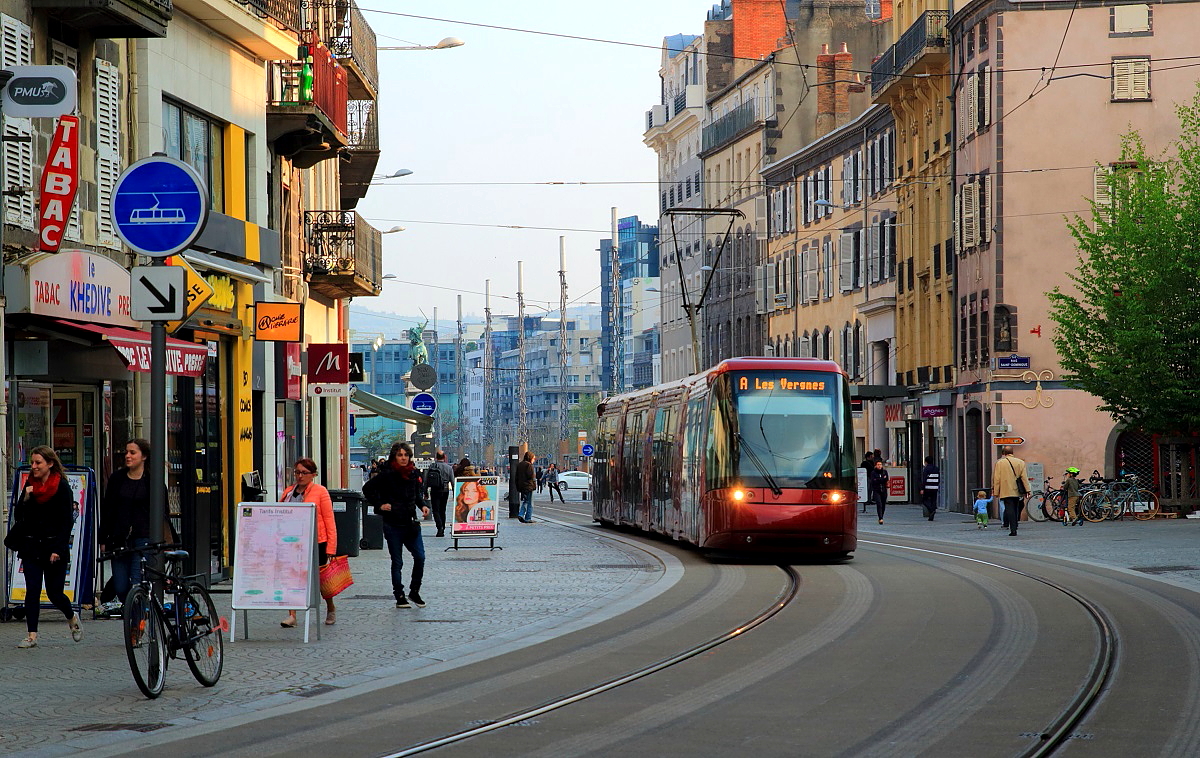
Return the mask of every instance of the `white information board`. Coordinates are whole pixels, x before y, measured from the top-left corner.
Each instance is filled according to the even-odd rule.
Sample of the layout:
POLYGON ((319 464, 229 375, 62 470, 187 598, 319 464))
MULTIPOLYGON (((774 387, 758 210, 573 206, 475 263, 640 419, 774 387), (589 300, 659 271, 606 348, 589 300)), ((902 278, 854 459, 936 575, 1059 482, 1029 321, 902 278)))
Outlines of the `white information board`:
POLYGON ((236 510, 236 548, 233 565, 232 609, 237 610, 279 609, 288 610, 305 610, 317 605, 316 589, 315 506, 309 503, 290 502, 286 503, 239 503, 236 510))

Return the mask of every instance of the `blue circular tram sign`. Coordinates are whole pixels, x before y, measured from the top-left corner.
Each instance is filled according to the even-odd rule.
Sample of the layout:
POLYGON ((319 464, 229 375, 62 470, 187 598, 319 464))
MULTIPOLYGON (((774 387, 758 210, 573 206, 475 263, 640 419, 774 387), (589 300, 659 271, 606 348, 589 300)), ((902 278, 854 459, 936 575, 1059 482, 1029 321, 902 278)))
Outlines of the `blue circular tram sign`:
POLYGON ((208 192, 203 180, 191 166, 181 161, 164 156, 155 156, 135 162, 121 174, 115 186, 111 203, 112 218, 117 235, 134 251, 150 257, 167 257, 188 248, 201 233, 207 220, 209 207, 208 192))
POLYGON ((437 402, 435 397, 428 393, 419 393, 412 398, 411 405, 412 410, 427 415, 431 416, 435 413, 437 406, 437 402))

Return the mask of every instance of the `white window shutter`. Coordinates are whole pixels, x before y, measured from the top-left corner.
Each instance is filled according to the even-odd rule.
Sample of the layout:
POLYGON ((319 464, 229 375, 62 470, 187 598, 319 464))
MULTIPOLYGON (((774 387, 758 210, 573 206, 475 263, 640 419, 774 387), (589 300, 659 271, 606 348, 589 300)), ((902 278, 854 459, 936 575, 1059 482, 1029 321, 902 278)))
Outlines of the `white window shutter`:
POLYGON ((865 194, 865 184, 864 157, 862 149, 857 149, 854 153, 854 157, 856 166, 855 202, 861 202, 865 194))
POLYGON ((975 181, 964 185, 963 191, 963 222, 962 241, 965 249, 975 248, 978 244, 978 219, 977 215, 978 187, 975 181))
POLYGON ((1137 60, 1132 63, 1130 79, 1130 97, 1133 99, 1150 99, 1150 60, 1137 60))
POLYGON ((962 201, 963 193, 963 187, 958 187, 955 192, 953 213, 952 214, 955 252, 960 254, 963 250, 962 228, 963 230, 963 205, 962 201))
POLYGON ((1112 100, 1127 100, 1132 98, 1132 62, 1128 61, 1117 61, 1112 64, 1111 76, 1112 74, 1112 100))
POLYGON ((982 86, 983 92, 982 99, 983 111, 981 115, 981 126, 986 127, 990 126, 992 117, 992 84, 993 78, 990 66, 985 66, 982 71, 983 77, 982 86))
MULTIPOLYGON (((3 150, 5 190, 16 189, 23 190, 17 194, 4 196, 4 217, 6 222, 33 230, 36 216, 34 205, 36 190, 34 186, 33 130, 32 119, 8 117, 5 122, 3 150)), ((33 35, 30 27, 17 19, 3 14, 0 18, 0 30, 2 34, 2 63, 5 68, 31 64, 33 55, 33 35)))
POLYGON ((97 242, 101 245, 114 248, 118 246, 111 210, 112 195, 117 180, 122 170, 121 151, 120 84, 118 67, 105 60, 95 58, 95 119, 97 131, 96 153, 97 207, 97 242))
POLYGON ((977 72, 972 72, 968 75, 967 86, 967 133, 971 134, 977 131, 979 122, 978 105, 978 93, 979 77, 977 72))
POLYGON ((958 108, 958 141, 961 145, 965 141, 968 133, 967 128, 967 120, 970 97, 970 82, 972 77, 969 72, 963 82, 957 102, 958 108))
POLYGON ((1106 222, 1110 218, 1108 210, 1112 205, 1111 189, 1109 183, 1109 175, 1113 172, 1110 166, 1097 166, 1094 171, 1094 197, 1095 209, 1098 216, 1106 222))
POLYGON ((868 274, 870 283, 875 283, 879 281, 881 276, 880 256, 881 246, 881 227, 878 225, 872 225, 869 230, 869 246, 867 254, 868 258, 868 274))
POLYGON ((817 302, 820 296, 819 285, 819 267, 820 259, 817 246, 812 246, 807 255, 807 265, 804 271, 805 283, 805 293, 806 299, 810 302, 817 302))
POLYGON ((990 242, 992 238, 992 231, 996 224, 994 213, 995 206, 993 192, 993 175, 990 173, 984 177, 982 206, 984 214, 984 223, 981 229, 981 242, 990 242))
POLYGON ((756 240, 762 240, 767 238, 767 202, 765 197, 760 196, 755 199, 755 209, 756 217, 755 224, 756 240))
MULTIPOLYGON (((76 73, 77 80, 79 71, 78 50, 56 40, 51 40, 51 64, 66 66, 76 73)), ((72 205, 70 218, 64 236, 67 240, 82 241, 81 213, 78 194, 72 205)))
POLYGON ((851 201, 852 173, 849 155, 844 155, 842 159, 842 182, 841 205, 849 205, 851 201))
POLYGON ((794 307, 800 302, 802 298, 800 289, 802 284, 801 271, 799 267, 800 261, 800 254, 793 248, 790 255, 790 260, 789 303, 789 307, 794 307))
POLYGON ((844 293, 850 291, 853 287, 853 233, 847 232, 839 235, 839 274, 838 278, 840 291, 844 293))
POLYGON ((777 309, 778 305, 776 297, 779 293, 778 285, 779 275, 779 262, 776 261, 765 267, 765 281, 764 292, 765 296, 764 301, 765 312, 770 313, 777 309))

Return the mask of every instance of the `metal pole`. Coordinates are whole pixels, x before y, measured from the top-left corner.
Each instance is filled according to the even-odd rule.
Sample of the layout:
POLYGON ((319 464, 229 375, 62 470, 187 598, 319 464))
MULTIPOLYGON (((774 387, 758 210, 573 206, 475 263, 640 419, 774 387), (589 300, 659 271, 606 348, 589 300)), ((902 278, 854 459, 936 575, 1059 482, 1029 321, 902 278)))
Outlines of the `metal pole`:
POLYGON ((456 390, 458 401, 458 427, 455 437, 455 442, 459 459, 466 450, 464 438, 467 425, 465 412, 466 408, 464 395, 463 342, 464 334, 462 316, 462 294, 457 296, 457 335, 455 355, 455 372, 456 390))
POLYGON ((490 304, 490 279, 485 282, 484 381, 483 404, 483 443, 485 450, 480 452, 485 458, 494 455, 494 442, 492 426, 493 402, 492 394, 494 382, 494 352, 492 342, 492 318, 490 304))
POLYGON ((564 445, 567 445, 569 420, 568 416, 569 404, 567 377, 567 367, 568 355, 566 311, 568 290, 567 285, 565 263, 565 237, 560 236, 560 304, 559 349, 560 390, 559 404, 560 416, 558 453, 560 457, 564 452, 564 445))
POLYGON ((617 207, 611 207, 611 234, 612 238, 611 261, 612 312, 610 318, 612 324, 611 337, 613 341, 612 356, 612 389, 615 395, 624 391, 624 366, 623 317, 619 244, 618 239, 618 230, 617 207))
MULTIPOLYGON (((8 484, 11 477, 8 442, 10 430, 7 410, 8 399, 0 399, 0 540, 7 536, 8 514, 8 484)), ((6 306, 3 249, 4 228, 3 207, 0 203, 0 341, 0 379, 9 383, 8 366, 6 365, 7 339, 5 318, 6 306)), ((7 603, 9 592, 7 570, 6 566, 0 569, 0 605, 7 603)), ((10 69, 0 69, 0 88, 5 87, 14 74, 10 69)), ((0 188, 4 188, 3 160, 0 160, 0 188)), ((0 109, 0 135, 4 134, 4 120, 3 113, 0 109)))
POLYGON ((517 399, 517 445, 528 448, 529 438, 527 399, 525 344, 525 313, 523 287, 523 262, 518 260, 518 287, 517 291, 518 305, 518 324, 517 347, 518 354, 517 399))
MULTIPOLYGON (((436 305, 433 309, 433 330, 434 334, 433 345, 433 355, 432 366, 435 372, 435 383, 433 391, 435 398, 435 405, 440 411, 441 403, 440 386, 438 368, 439 337, 438 326, 438 311, 436 305)), ((432 439, 435 450, 442 445, 441 425, 435 421, 432 427, 432 439)))
MULTIPOLYGON (((157 456, 149 467, 149 481, 151 492, 148 524, 150 539, 157 541, 162 537, 164 525, 163 515, 167 504, 161 501, 166 489, 166 407, 166 321, 153 321, 151 329, 151 364, 154 369, 151 373, 150 387, 151 437, 151 448, 157 456)), ((147 559, 157 567, 160 561, 158 554, 151 554, 147 559)), ((161 259, 156 259, 153 265, 164 265, 161 259)), ((201 565, 199 556, 194 556, 197 565, 201 565)))

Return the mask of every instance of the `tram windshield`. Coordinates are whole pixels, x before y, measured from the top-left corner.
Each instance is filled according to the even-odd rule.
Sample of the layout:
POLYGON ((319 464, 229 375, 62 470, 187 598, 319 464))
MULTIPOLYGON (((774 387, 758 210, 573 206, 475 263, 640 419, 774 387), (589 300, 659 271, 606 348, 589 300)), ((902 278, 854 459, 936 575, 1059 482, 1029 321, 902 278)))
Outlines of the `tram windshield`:
POLYGON ((847 391, 843 378, 837 374, 797 371, 773 372, 730 372, 715 393, 713 413, 714 434, 710 435, 710 470, 718 481, 710 480, 710 486, 730 486, 830 488, 846 488, 853 479, 854 462, 850 446, 847 391))

